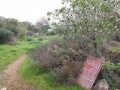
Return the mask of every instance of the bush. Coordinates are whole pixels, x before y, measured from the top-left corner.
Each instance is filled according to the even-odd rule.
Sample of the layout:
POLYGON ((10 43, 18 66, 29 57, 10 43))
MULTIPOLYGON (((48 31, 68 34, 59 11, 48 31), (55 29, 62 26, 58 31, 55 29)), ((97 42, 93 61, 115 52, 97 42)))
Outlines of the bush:
POLYGON ((38 41, 41 41, 45 38, 40 38, 42 37, 38 38, 38 41))
POLYGON ((105 58, 109 60, 113 63, 120 63, 120 51, 113 50, 115 51, 108 49, 106 49, 105 54, 105 58))
POLYGON ((27 37, 27 41, 33 41, 33 38, 31 37, 27 37))
POLYGON ((13 33, 9 30, 4 29, 0 28, 0 42, 1 44, 6 43, 10 43, 15 41, 15 37, 13 33))
POLYGON ((118 42, 116 41, 110 41, 109 44, 111 46, 118 46, 118 42))
POLYGON ((111 90, 120 89, 120 85, 119 87, 120 83, 120 63, 115 63, 117 64, 112 63, 109 61, 108 61, 104 63, 102 67, 102 69, 99 75, 101 78, 99 79, 106 79, 108 84, 109 84, 109 85, 111 89, 111 90))
POLYGON ((45 70, 49 70, 54 68, 58 66, 59 63, 57 62, 59 62, 57 58, 57 55, 54 54, 54 55, 48 51, 47 45, 43 45, 45 46, 38 47, 31 52, 30 51, 30 56, 33 58, 37 65, 45 69, 45 70))
POLYGON ((74 85, 75 84, 75 80, 85 59, 86 59, 86 56, 81 53, 78 53, 72 45, 69 45, 72 43, 66 44, 62 39, 62 41, 57 39, 55 40, 53 40, 49 43, 42 46, 38 47, 30 52, 30 55, 36 64, 37 65, 40 67, 41 67, 46 70, 52 71, 54 72, 53 74, 56 84, 61 83, 66 83, 70 85, 74 85))
POLYGON ((82 62, 74 61, 67 61, 63 66, 56 69, 55 70, 54 76, 55 78, 55 83, 67 83, 69 85, 75 85, 76 83, 76 78, 80 71, 82 64, 82 62))

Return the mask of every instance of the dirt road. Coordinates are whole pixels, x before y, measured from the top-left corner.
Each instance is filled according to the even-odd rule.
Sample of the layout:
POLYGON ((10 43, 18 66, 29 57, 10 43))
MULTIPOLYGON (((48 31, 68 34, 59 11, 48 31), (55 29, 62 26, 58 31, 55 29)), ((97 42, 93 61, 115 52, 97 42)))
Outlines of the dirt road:
POLYGON ((15 61, 9 65, 8 66, 6 69, 5 71, 4 69, 4 75, 3 73, 4 77, 1 83, 3 84, 1 86, 0 89, 1 90, 1 88, 5 88, 4 89, 6 88, 6 90, 34 90, 32 85, 29 84, 22 81, 17 72, 18 69, 20 65, 27 56, 28 55, 23 55, 20 57, 15 61))

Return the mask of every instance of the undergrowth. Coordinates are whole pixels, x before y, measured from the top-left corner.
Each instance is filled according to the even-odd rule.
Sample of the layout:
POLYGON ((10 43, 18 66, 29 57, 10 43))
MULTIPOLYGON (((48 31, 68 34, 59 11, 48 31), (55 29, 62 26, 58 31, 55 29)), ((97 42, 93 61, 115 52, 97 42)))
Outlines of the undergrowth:
POLYGON ((18 72, 26 82, 30 83, 34 85, 35 85, 36 89, 37 90, 86 90, 81 87, 82 86, 77 85, 71 86, 64 84, 58 84, 56 85, 58 86, 54 85, 54 79, 52 75, 52 72, 48 70, 49 71, 47 71, 40 67, 36 66, 35 67, 33 63, 35 62, 31 62, 33 61, 29 59, 31 58, 27 58, 21 65, 18 71, 18 72))

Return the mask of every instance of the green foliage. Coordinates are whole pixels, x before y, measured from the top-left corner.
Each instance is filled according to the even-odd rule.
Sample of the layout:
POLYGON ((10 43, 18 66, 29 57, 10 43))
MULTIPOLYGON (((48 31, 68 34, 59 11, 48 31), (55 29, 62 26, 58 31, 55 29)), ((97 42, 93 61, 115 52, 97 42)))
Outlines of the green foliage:
POLYGON ((27 30, 29 29, 30 30, 35 28, 31 28, 32 26, 33 25, 29 22, 19 22, 17 19, 9 18, 0 17, 0 28, 3 28, 8 30, 12 32, 13 32, 14 35, 18 38, 23 38, 24 37, 27 30))
MULTIPOLYGON (((38 40, 36 39, 38 38, 33 38, 33 40, 32 43, 30 44, 31 41, 29 42, 26 41, 26 39, 18 40, 17 39, 16 44, 10 45, 5 44, 1 45, 0 46, 0 69, 2 69, 7 65, 17 58, 19 56, 29 51, 34 48, 35 48, 36 44, 37 43, 33 42, 34 41, 38 40)), ((46 36, 46 40, 41 41, 40 40, 37 44, 39 44, 40 46, 41 42, 44 43, 48 40, 46 36)))
POLYGON ((120 46, 115 46, 117 47, 111 47, 110 50, 112 50, 115 51, 113 50, 120 51, 120 46))
POLYGON ((120 63, 116 63, 116 64, 109 62, 111 61, 106 61, 102 66, 103 70, 105 67, 105 69, 112 70, 118 70, 116 69, 120 68, 120 63))
MULTIPOLYGON (((110 90, 120 89, 120 85, 119 87, 120 83, 120 63, 115 63, 117 64, 113 63, 109 62, 111 61, 106 61, 103 65, 102 67, 101 74, 98 75, 100 76, 101 75, 103 79, 106 79, 108 84, 109 84, 110 88, 110 90)), ((101 78, 100 77, 100 79, 101 79, 101 78)))
POLYGON ((21 40, 23 41, 19 41, 19 40, 15 43, 17 44, 11 45, 3 45, 5 44, 1 45, 0 46, 0 69, 2 69, 7 65, 10 63, 11 63, 11 61, 15 60, 17 57, 23 54, 33 48, 34 47, 33 43, 31 46, 28 42, 21 40))
POLYGON ((1 44, 10 42, 14 41, 12 39, 14 36, 12 32, 8 30, 0 28, 0 42, 1 44))
POLYGON ((9 30, 14 33, 15 36, 17 36, 19 31, 18 32, 17 26, 18 28, 18 20, 11 18, 7 18, 9 19, 4 19, 4 21, 5 27, 3 27, 9 30))
POLYGON ((33 41, 33 38, 31 37, 26 37, 27 41, 33 41))
MULTIPOLYGON (((55 22, 53 23, 53 27, 57 28, 56 31, 57 32, 61 34, 67 35, 71 35, 75 34, 87 36, 91 40, 92 44, 92 48, 101 53, 99 50, 99 46, 106 46, 106 45, 108 42, 119 29, 119 27, 120 21, 118 12, 120 1, 118 0, 114 0, 114 2, 110 0, 63 0, 63 6, 61 9, 57 9, 54 13, 48 13, 49 18, 51 14, 52 17, 56 19, 60 22, 55 22)), ((74 39, 74 36, 73 37, 74 39)))
POLYGON ((40 41, 42 41, 44 39, 40 37, 40 38, 37 39, 40 41))
POLYGON ((60 84, 56 86, 52 85, 54 81, 52 74, 52 72, 45 71, 44 69, 36 66, 34 66, 34 61, 32 61, 32 60, 28 58, 28 59, 23 62, 20 67, 18 71, 19 73, 23 78, 24 80, 25 78, 26 82, 30 83, 34 85, 35 85, 35 89, 38 90, 86 90, 81 87, 82 86, 77 85, 73 86, 69 86, 65 84, 60 85, 62 84, 60 84))

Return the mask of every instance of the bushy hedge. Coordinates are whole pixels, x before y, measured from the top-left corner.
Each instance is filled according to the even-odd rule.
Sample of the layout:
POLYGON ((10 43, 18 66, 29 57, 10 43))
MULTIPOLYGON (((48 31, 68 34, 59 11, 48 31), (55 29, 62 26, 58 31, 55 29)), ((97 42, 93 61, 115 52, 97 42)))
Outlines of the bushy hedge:
POLYGON ((9 30, 1 28, 0 29, 0 44, 12 42, 14 41, 13 37, 14 39, 14 34, 9 30))

